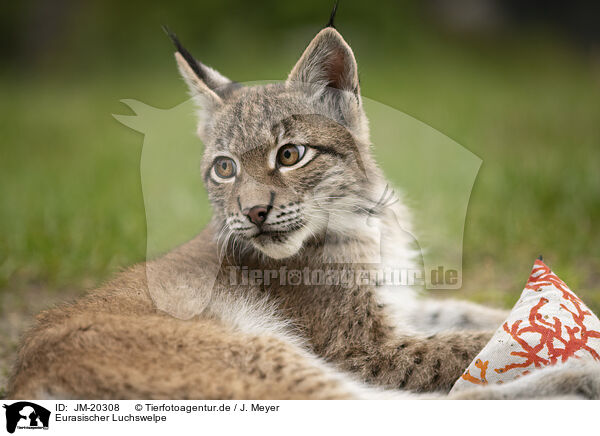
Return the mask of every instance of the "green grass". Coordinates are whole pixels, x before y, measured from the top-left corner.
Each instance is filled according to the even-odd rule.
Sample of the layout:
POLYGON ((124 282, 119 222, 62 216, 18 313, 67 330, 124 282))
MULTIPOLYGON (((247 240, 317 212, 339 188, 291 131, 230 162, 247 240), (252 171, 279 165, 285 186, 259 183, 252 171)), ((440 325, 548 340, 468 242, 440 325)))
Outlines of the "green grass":
MULTIPOLYGON (((595 311, 600 311, 600 233, 596 227, 600 219, 600 123, 598 70, 560 45, 517 45, 485 55, 477 46, 467 50, 443 50, 430 45, 407 53, 384 56, 384 50, 372 52, 357 45, 364 94, 424 121, 478 155, 483 161, 470 201, 465 232, 463 297, 509 307, 516 301, 535 257, 542 253, 550 265, 595 311)), ((146 228, 139 163, 143 136, 119 124, 110 113, 128 113, 118 100, 131 97, 157 107, 173 107, 187 97, 172 65, 166 62, 157 70, 140 68, 134 72, 43 77, 7 75, 0 78, 0 135, 0 296, 36 285, 53 290, 92 287, 121 268, 145 258, 146 228)), ((284 76, 295 55, 284 61, 264 53, 263 63, 240 63, 232 71, 233 59, 213 59, 212 63, 240 81, 284 76)), ((386 161, 386 169, 393 172, 394 162, 386 161)))
POLYGON ((16 86, 7 80, 2 83, 3 103, 0 116, 3 123, 2 169, 0 191, 0 221, 2 229, 0 260, 0 286, 4 288, 25 285, 29 282, 43 283, 51 287, 90 285, 116 268, 141 258, 144 252, 144 237, 145 227, 139 180, 140 139, 126 129, 120 128, 110 116, 111 101, 103 100, 103 89, 94 89, 93 84, 70 85, 62 83, 20 83, 16 86))

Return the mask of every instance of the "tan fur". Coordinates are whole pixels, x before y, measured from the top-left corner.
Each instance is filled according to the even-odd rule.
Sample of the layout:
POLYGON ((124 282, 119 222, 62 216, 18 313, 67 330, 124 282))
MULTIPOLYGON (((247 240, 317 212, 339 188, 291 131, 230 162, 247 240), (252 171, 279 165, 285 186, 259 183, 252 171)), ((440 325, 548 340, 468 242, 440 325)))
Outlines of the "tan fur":
MULTIPOLYGON (((270 297, 294 322, 294 327, 283 331, 245 333, 236 325, 228 325, 211 313, 210 306, 218 306, 219 296, 214 295, 200 317, 184 321, 158 311, 148 293, 145 265, 138 265, 101 288, 76 302, 43 312, 37 317, 37 326, 29 332, 19 353, 16 373, 11 382, 9 396, 13 398, 278 398, 351 398, 363 393, 356 383, 336 373, 306 349, 371 383, 393 388, 403 387, 420 391, 439 389, 447 390, 475 354, 488 339, 488 334, 447 334, 426 338, 394 336, 371 289, 340 290, 335 288, 315 289, 316 293, 298 292, 286 293, 285 289, 272 290, 270 297), (309 339, 303 348, 302 338, 309 339)), ((165 273, 173 267, 168 261, 178 262, 179 257, 191 258, 213 244, 208 231, 162 260, 165 273)), ((249 298, 248 289, 242 288, 245 298, 249 298)))

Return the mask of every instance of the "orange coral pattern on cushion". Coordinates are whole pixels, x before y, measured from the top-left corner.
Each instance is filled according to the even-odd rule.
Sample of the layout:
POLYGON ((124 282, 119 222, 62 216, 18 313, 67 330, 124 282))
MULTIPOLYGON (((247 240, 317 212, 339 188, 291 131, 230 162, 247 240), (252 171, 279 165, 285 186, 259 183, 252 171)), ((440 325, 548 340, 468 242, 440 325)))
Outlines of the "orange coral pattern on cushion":
POLYGON ((490 383, 503 383, 528 374, 534 369, 566 361, 571 358, 600 360, 600 320, 587 307, 549 267, 540 260, 536 260, 522 295, 505 322, 494 335, 486 347, 481 351, 454 386, 453 392, 469 385, 484 385, 490 383), (488 366, 494 370, 488 373, 488 366))
POLYGON ((539 367, 558 362, 564 362, 581 349, 588 351, 594 359, 600 360, 598 352, 587 345, 589 338, 600 338, 600 332, 588 329, 584 322, 586 316, 593 316, 590 310, 584 309, 585 305, 576 295, 572 293, 565 283, 557 276, 541 261, 537 260, 525 289, 538 291, 545 286, 552 285, 561 291, 563 299, 571 303, 574 310, 567 308, 565 304, 561 302, 560 307, 570 313, 575 326, 565 325, 563 330, 563 325, 560 319, 555 316, 552 323, 545 320, 543 315, 539 313, 540 308, 547 304, 548 300, 542 297, 536 305, 532 307, 528 317, 529 325, 519 329, 522 320, 516 321, 510 328, 506 322, 503 326, 504 330, 522 347, 523 351, 511 352, 512 355, 527 358, 523 362, 510 364, 494 370, 498 372, 504 372, 514 368, 534 366, 539 367), (526 332, 540 333, 540 342, 532 346, 524 340, 521 335, 526 332), (545 347, 547 351, 547 358, 541 357, 540 352, 545 347))
POLYGON ((475 367, 480 370, 480 374, 479 379, 470 374, 470 370, 467 370, 461 377, 465 380, 474 384, 482 384, 484 385, 488 383, 486 378, 487 368, 489 364, 489 360, 484 362, 477 358, 474 363, 475 367))

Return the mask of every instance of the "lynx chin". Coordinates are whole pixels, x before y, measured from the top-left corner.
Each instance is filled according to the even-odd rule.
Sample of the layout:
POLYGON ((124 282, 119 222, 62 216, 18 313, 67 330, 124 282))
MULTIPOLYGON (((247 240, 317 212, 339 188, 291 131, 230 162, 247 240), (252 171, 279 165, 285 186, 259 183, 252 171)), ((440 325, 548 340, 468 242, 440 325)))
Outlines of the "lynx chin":
MULTIPOLYGON (((408 286, 392 288, 376 283, 290 285, 277 280, 251 284, 231 283, 231 268, 254 270, 355 270, 375 264, 410 269, 418 266, 411 236, 410 215, 399 194, 393 194, 371 154, 368 123, 361 101, 357 64, 352 50, 335 28, 329 25, 314 37, 283 83, 248 87, 236 83, 192 57, 173 35, 176 63, 198 108, 198 134, 205 146, 201 172, 214 212, 211 222, 197 237, 159 258, 135 266, 75 302, 42 312, 22 342, 8 391, 9 398, 169 399, 290 399, 443 398, 505 317, 505 312, 461 301, 424 299, 408 286)), ((505 385, 462 392, 458 398, 599 397, 600 377, 597 370, 578 366, 557 371, 552 368, 505 385)))

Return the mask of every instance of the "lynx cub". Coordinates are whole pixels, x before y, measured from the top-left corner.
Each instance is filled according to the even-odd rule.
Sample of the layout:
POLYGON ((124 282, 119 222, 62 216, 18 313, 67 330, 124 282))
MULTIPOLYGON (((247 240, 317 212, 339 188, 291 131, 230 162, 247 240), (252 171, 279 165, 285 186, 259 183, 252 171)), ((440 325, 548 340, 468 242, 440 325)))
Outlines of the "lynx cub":
MULTIPOLYGON (((198 133, 205 145, 201 171, 215 215, 201 235, 162 257, 133 267, 74 303, 42 312, 22 343, 9 389, 10 398, 88 398, 111 399, 155 398, 188 399, 325 399, 440 396, 447 392, 505 317, 503 312, 464 302, 420 300, 410 289, 373 284, 305 283, 262 278, 260 283, 246 283, 241 277, 244 271, 282 271, 324 270, 342 273, 375 263, 410 268, 413 264, 408 212, 401 202, 379 201, 388 186, 370 151, 368 124, 362 106, 356 62, 351 48, 331 25, 317 33, 284 83, 243 88, 192 57, 175 39, 177 64, 200 110, 198 133)), ((516 398, 563 395, 599 396, 599 374, 575 367, 565 381, 564 372, 546 371, 507 385, 460 394, 462 398, 516 398)))

